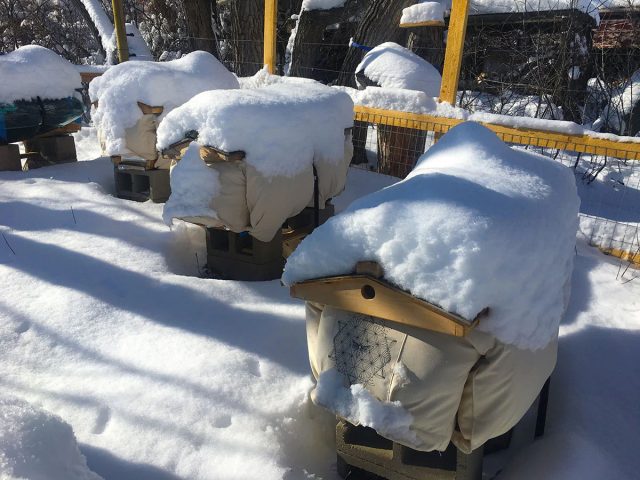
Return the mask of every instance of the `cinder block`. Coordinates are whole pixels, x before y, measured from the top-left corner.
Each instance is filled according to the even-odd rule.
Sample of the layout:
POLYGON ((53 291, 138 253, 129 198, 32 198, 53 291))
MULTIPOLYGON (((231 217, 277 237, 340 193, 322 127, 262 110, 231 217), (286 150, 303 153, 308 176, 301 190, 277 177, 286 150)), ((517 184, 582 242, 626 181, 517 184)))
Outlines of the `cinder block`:
POLYGON ((19 146, 15 144, 8 144, 6 145, 0 145, 0 171, 21 171, 22 167, 20 159, 20 155, 19 146))
POLYGON ((26 153, 38 152, 44 160, 50 163, 66 163, 78 161, 77 160, 74 138, 70 135, 57 135, 59 136, 41 137, 24 142, 26 153))
POLYGON ((452 444, 443 452, 421 452, 398 444, 378 435, 374 430, 364 427, 357 427, 342 420, 336 425, 336 445, 338 465, 338 472, 342 478, 353 480, 361 480, 379 477, 389 480, 482 480, 483 449, 481 447, 468 455, 460 451, 452 444))
POLYGON ((270 242, 263 242, 256 239, 246 232, 236 233, 220 228, 206 228, 207 260, 207 267, 215 275, 226 279, 252 281, 263 281, 281 278, 284 263, 282 252, 282 235, 279 231, 270 242))
POLYGON ((132 168, 122 165, 114 165, 114 177, 117 197, 142 202, 149 200, 155 203, 161 203, 166 202, 170 195, 170 179, 169 170, 160 169, 146 170, 132 168))
MULTIPOLYGON (((287 219, 286 223, 286 227, 296 230, 304 229, 306 228, 310 233, 315 227, 315 209, 312 207, 307 207, 298 214, 287 219)), ((319 225, 324 223, 335 214, 335 208, 333 204, 327 202, 324 209, 319 209, 318 213, 319 219, 319 225)))

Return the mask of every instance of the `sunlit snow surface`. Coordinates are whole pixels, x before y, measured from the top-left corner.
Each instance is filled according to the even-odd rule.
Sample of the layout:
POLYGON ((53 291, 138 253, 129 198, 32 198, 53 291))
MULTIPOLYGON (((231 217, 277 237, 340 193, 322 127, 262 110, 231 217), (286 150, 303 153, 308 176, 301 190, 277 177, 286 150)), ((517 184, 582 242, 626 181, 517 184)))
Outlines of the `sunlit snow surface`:
MULTIPOLYGON (((0 173, 0 392, 18 397, 62 417, 73 429, 90 469, 106 479, 336 479, 331 416, 310 405, 306 395, 310 385, 305 340, 304 309, 278 282, 250 283, 201 279, 194 276, 204 261, 200 232, 182 227, 170 231, 161 220, 162 205, 140 204, 113 198, 113 166, 106 158, 31 171, 0 173)), ((552 380, 547 434, 512 460, 510 452, 500 479, 632 479, 640 465, 635 447, 640 439, 639 365, 640 337, 640 278, 624 283, 616 280, 619 263, 578 242, 571 303, 562 327, 558 366, 552 380)), ((391 178, 352 170, 347 191, 336 201, 340 210, 351 200, 391 183, 391 178)), ((85 159, 92 158, 92 137, 84 132, 78 150, 85 159)))

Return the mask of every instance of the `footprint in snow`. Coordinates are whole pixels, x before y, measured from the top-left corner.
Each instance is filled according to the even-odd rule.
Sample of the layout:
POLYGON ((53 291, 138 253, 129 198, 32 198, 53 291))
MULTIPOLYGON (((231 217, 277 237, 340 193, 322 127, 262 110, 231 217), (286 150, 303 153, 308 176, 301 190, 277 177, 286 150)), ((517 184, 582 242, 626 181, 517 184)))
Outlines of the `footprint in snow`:
POLYGON ((261 367, 260 361, 252 358, 248 358, 244 363, 248 373, 252 375, 257 377, 261 377, 262 376, 261 367))
POLYGON ((29 322, 25 321, 23 321, 14 329, 15 333, 19 334, 23 334, 29 330, 31 326, 29 322))
POLYGON ((93 434, 102 434, 105 430, 110 420, 111 416, 111 412, 110 408, 106 406, 99 407, 98 414, 94 427, 92 431, 93 434))
POLYGON ((216 428, 227 428, 231 426, 232 420, 231 416, 229 415, 218 415, 211 420, 211 425, 216 428))

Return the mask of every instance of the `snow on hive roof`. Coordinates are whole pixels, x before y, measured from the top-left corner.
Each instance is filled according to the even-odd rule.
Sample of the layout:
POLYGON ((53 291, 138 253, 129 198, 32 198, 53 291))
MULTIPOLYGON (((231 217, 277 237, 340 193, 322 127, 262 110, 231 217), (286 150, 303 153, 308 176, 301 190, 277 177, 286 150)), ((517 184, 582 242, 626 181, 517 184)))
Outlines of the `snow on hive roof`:
POLYGON ((576 9, 592 16, 598 20, 598 8, 605 2, 600 0, 496 0, 471 0, 469 8, 469 14, 512 13, 518 13, 544 11, 565 10, 576 9))
POLYGON ((556 336, 568 297, 578 219, 579 200, 571 170, 543 156, 509 148, 485 127, 469 122, 455 127, 423 156, 413 171, 405 180, 356 201, 347 210, 316 229, 288 259, 282 280, 289 285, 306 279, 353 273, 357 261, 376 261, 383 266, 386 280, 423 299, 471 320, 485 307, 491 308, 491 315, 477 327, 494 335, 501 341, 524 348, 541 348, 556 336))
POLYGON ((303 0, 301 10, 305 10, 309 11, 314 10, 327 10, 335 8, 339 8, 344 6, 346 0, 303 0))
POLYGON ((125 62, 112 67, 101 76, 91 82, 89 90, 91 101, 99 100, 98 107, 92 116, 94 122, 104 135, 106 153, 112 155, 125 151, 125 129, 133 126, 143 115, 137 105, 138 101, 153 106, 164 106, 164 114, 201 92, 214 89, 238 89, 239 85, 237 78, 230 72, 210 53, 202 51, 196 51, 176 60, 165 62, 125 62))
POLYGON ((361 73, 370 80, 385 88, 397 88, 421 91, 432 97, 439 96, 441 77, 439 73, 430 63, 403 47, 393 42, 387 42, 379 45, 367 53, 356 69, 356 78, 361 73))
POLYGON ((5 480, 36 479, 61 480, 100 480, 101 477, 89 470, 84 457, 80 452, 71 426, 55 415, 35 408, 25 401, 10 397, 2 397, 0 401, 0 478, 5 480))
POLYGON ((35 45, 27 45, 5 55, 0 55, 0 103, 11 103, 17 100, 27 100, 38 97, 52 99, 64 98, 74 95, 77 88, 81 88, 81 81, 79 73, 72 64, 47 48, 35 45))
POLYGON ((201 93, 182 106, 169 113, 158 127, 158 151, 182 139, 188 130, 198 130, 198 142, 203 145, 213 146, 224 151, 242 150, 246 152, 245 161, 266 176, 294 176, 312 165, 314 157, 337 162, 344 158, 344 129, 353 126, 353 103, 347 94, 316 82, 287 82, 261 88, 226 91, 212 91, 201 93))
POLYGON ((445 8, 443 4, 438 2, 429 1, 425 2, 421 2, 403 9, 400 24, 416 24, 430 22, 440 22, 444 25, 444 14, 445 8))

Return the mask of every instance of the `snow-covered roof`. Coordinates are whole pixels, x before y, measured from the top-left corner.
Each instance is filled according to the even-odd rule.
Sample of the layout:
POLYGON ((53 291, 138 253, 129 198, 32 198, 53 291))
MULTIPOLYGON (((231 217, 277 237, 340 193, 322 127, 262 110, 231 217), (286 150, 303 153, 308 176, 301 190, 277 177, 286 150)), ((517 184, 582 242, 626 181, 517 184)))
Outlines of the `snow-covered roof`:
POLYGON ((377 46, 367 53, 356 69, 356 81, 361 73, 368 79, 382 87, 416 90, 423 92, 429 96, 434 97, 439 95, 441 80, 441 75, 431 64, 409 50, 393 42, 387 42, 377 46))
POLYGON ((201 93, 167 115, 158 127, 158 150, 162 150, 175 142, 182 140, 187 131, 194 130, 199 133, 198 142, 227 151, 243 150, 246 154, 245 161, 266 176, 293 176, 310 167, 315 157, 337 162, 344 158, 344 129, 353 126, 353 103, 348 95, 340 91, 309 80, 288 79, 287 81, 256 89, 245 89, 225 91, 212 91, 201 93))
POLYGON ((27 100, 38 97, 52 99, 64 98, 74 95, 77 88, 82 88, 80 74, 72 64, 49 49, 35 45, 27 45, 5 55, 0 55, 0 103, 9 103, 22 99, 27 100))
POLYGON ((138 101, 153 106, 164 106, 164 114, 176 107, 184 103, 198 93, 215 89, 238 89, 239 85, 237 78, 230 72, 210 53, 202 51, 195 51, 179 59, 166 62, 125 62, 112 67, 101 76, 91 82, 89 92, 92 101, 98 101, 98 107, 92 116, 94 122, 101 131, 105 141, 106 154, 115 155, 125 150, 124 137, 126 128, 133 126, 142 115, 137 105, 138 101))
POLYGON ((546 157, 510 148, 486 128, 474 123, 464 123, 454 128, 424 154, 406 179, 355 202, 343 213, 316 229, 288 259, 282 280, 289 285, 303 280, 352 273, 358 261, 376 261, 384 268, 385 279, 416 296, 471 320, 487 306, 492 310, 490 316, 482 321, 479 328, 494 335, 503 342, 530 349, 542 348, 555 336, 567 302, 578 220, 579 199, 571 170, 546 157))

